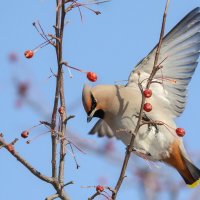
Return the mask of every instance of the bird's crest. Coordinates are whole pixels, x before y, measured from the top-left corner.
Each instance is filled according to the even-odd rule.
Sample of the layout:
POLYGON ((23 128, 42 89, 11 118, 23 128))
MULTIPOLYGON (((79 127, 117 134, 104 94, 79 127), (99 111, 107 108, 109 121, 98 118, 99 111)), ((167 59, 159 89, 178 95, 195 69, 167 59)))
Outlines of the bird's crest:
POLYGON ((83 88, 82 95, 82 100, 85 111, 88 113, 90 109, 92 104, 91 99, 91 91, 92 87, 87 84, 85 84, 83 88))

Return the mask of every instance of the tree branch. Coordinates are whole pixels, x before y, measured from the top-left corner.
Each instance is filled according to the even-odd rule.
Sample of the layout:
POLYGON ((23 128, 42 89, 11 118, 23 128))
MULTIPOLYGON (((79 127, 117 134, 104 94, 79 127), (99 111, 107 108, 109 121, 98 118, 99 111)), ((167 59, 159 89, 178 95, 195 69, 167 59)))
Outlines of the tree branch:
POLYGON ((159 59, 160 51, 163 39, 165 27, 167 14, 169 4, 170 0, 167 0, 163 16, 162 25, 161 29, 160 36, 159 40, 158 45, 155 56, 153 69, 149 77, 146 88, 148 89, 149 88, 154 77, 157 71, 160 69, 158 65, 157 67, 157 64, 159 59))
MULTIPOLYGON (((132 135, 130 143, 127 147, 123 164, 119 178, 115 187, 115 191, 112 194, 112 199, 115 200, 117 196, 119 190, 124 179, 126 170, 131 154, 133 147, 135 136, 138 132, 141 125, 141 122, 143 114, 143 107, 145 102, 145 98, 143 94, 143 89, 141 83, 138 83, 138 85, 140 89, 142 97, 139 116, 136 127, 134 131, 134 133, 132 133, 132 135)), ((159 68, 157 65, 158 60, 163 39, 163 38, 165 27, 167 13, 169 2, 169 0, 166 1, 165 11, 164 11, 162 24, 160 36, 158 45, 157 50, 155 56, 154 65, 151 73, 149 79, 148 79, 146 88, 149 88, 154 77, 159 68)))
POLYGON ((64 30, 65 16, 66 12, 65 11, 65 2, 66 1, 62 0, 61 13, 61 17, 60 36, 60 56, 58 62, 61 69, 60 80, 61 78, 60 93, 60 103, 63 108, 64 108, 63 113, 62 115, 61 113, 61 131, 60 150, 60 156, 59 169, 59 173, 58 178, 59 176, 59 181, 63 186, 64 182, 64 169, 65 163, 66 145, 65 135, 66 131, 66 123, 65 123, 67 116, 66 112, 66 108, 64 92, 64 81, 63 77, 62 62, 61 64, 62 58, 62 47, 64 30))
POLYGON ((92 195, 92 196, 88 198, 88 200, 92 200, 101 194, 100 192, 96 192, 96 193, 92 195))
POLYGON ((53 183, 55 189, 56 189, 58 196, 59 197, 64 200, 68 200, 69 199, 65 193, 64 188, 63 190, 64 178, 64 166, 65 144, 65 140, 63 139, 65 135, 66 129, 66 122, 65 124, 66 116, 65 102, 64 91, 64 84, 62 66, 61 62, 62 60, 62 51, 64 27, 65 15, 66 15, 65 10, 65 4, 64 0, 61 1, 57 0, 56 3, 57 1, 56 7, 57 5, 56 14, 55 36, 59 40, 56 40, 56 50, 57 62, 58 70, 56 78, 57 79, 56 84, 56 90, 55 94, 54 105, 52 115, 51 127, 52 129, 52 176, 58 181, 53 183), (56 148, 57 150, 57 134, 55 134, 56 122, 56 117, 58 108, 58 104, 60 98, 60 103, 63 108, 64 108, 64 112, 61 116, 61 124, 59 132, 60 131, 61 132, 60 153, 59 167, 58 178, 57 177, 57 170, 56 157, 57 153, 56 148))
POLYGON ((64 109, 64 111, 62 115, 61 116, 61 132, 60 149, 60 155, 59 172, 59 180, 63 185, 64 183, 64 170, 65 162, 66 146, 66 139, 65 141, 66 134, 65 136, 66 132, 66 118, 67 120, 66 114, 67 116, 66 112, 66 108, 64 94, 64 90, 63 73, 61 76, 62 82, 61 80, 60 97, 61 105, 64 109))
MULTIPOLYGON (((57 176, 57 166, 56 162, 57 146, 57 141, 55 132, 56 122, 56 117, 58 106, 59 97, 60 83, 60 69, 58 66, 58 72, 56 78, 56 89, 55 93, 54 104, 52 114, 51 126, 52 130, 51 132, 52 146, 52 177, 56 178, 57 176)), ((59 38, 59 33, 60 17, 59 0, 56 0, 56 23, 55 27, 56 37, 59 38)), ((59 47, 58 49, 59 43, 57 39, 56 41, 56 47, 57 61, 59 58, 59 47)))
MULTIPOLYGON (((53 183, 53 179, 49 177, 44 175, 40 172, 37 170, 30 164, 24 159, 15 151, 10 152, 9 150, 9 152, 23 165, 33 174, 40 179, 48 183, 52 183, 51 184, 53 183)), ((1 146, 8 150, 7 148, 6 148, 8 144, 6 142, 3 138, 3 137, 0 136, 0 146, 1 146)))

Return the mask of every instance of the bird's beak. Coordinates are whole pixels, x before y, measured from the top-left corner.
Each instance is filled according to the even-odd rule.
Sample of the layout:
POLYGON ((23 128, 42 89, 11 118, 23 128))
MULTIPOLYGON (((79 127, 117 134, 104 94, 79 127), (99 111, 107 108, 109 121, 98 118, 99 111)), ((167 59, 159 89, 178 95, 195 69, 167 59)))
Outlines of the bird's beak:
POLYGON ((89 123, 92 119, 96 111, 96 109, 94 109, 87 117, 87 122, 89 123))

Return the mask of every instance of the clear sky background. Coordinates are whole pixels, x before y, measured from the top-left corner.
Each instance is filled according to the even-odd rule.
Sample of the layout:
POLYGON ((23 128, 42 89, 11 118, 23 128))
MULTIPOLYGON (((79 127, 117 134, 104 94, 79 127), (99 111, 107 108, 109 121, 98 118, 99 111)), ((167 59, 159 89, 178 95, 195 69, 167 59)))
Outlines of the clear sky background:
MULTIPOLYGON (((20 136, 21 131, 38 124, 39 120, 48 120, 45 115, 50 116, 52 110, 55 87, 55 78, 47 78, 52 75, 49 68, 56 72, 55 50, 50 46, 43 48, 30 60, 25 59, 23 54, 26 49, 33 49, 43 41, 32 25, 34 21, 39 20, 46 33, 53 33, 53 26, 55 22, 55 1, 45 0, 21 1, 2 1, 0 11, 0 22, 1 26, 0 37, 0 126, 0 132, 3 132, 7 141, 11 141, 15 138, 20 136), (28 81, 30 86, 29 97, 40 104, 44 110, 35 110, 33 106, 22 102, 23 106, 16 106, 18 99, 14 80, 28 81), (16 53, 19 60, 13 64, 7 57, 12 53, 16 53)), ((134 66, 141 59, 153 48, 158 41, 163 12, 166 0, 114 0, 108 3, 92 7, 96 10, 100 10, 102 14, 97 16, 82 7, 83 21, 81 23, 79 12, 75 9, 66 16, 69 22, 65 27, 64 48, 64 58, 70 65, 78 67, 87 71, 95 71, 99 78, 96 84, 112 84, 119 80, 126 80, 134 66)), ((76 156, 81 167, 77 171, 72 157, 68 156, 66 164, 66 182, 73 180, 76 184, 69 186, 65 189, 74 200, 84 200, 94 193, 94 189, 84 189, 79 186, 97 185, 100 179, 106 179, 106 184, 114 186, 119 175, 121 163, 110 162, 111 158, 94 154, 92 150, 85 147, 86 155, 76 151, 76 156)), ((40 200, 53 193, 52 187, 34 177, 6 151, 0 149, 0 200, 40 200)), ((81 95, 83 84, 87 82, 86 77, 81 73, 72 70, 74 78, 70 79, 67 70, 65 70, 65 84, 66 98, 69 114, 75 114, 76 118, 70 121, 68 128, 82 140, 94 147, 104 145, 107 139, 99 139, 94 136, 88 136, 87 133, 96 120, 89 124, 86 123, 86 116, 81 103, 81 95)), ((188 149, 196 162, 200 152, 200 137, 199 118, 200 108, 199 104, 200 94, 200 72, 199 65, 190 84, 188 101, 186 109, 182 116, 177 121, 178 125, 186 129, 185 141, 188 149)), ((28 161, 45 174, 50 175, 50 147, 50 137, 47 133, 27 146, 24 140, 20 140, 16 145, 16 150, 22 154, 28 161)), ((166 27, 166 33, 191 10, 200 5, 199 0, 174 0, 170 3, 166 27)), ((119 194, 118 200, 139 199, 137 179, 127 179, 119 194)), ((173 179, 175 184, 182 179, 174 171, 162 166, 158 169, 160 174, 166 174, 173 179)), ((116 155, 123 155, 125 148, 119 141, 114 140, 117 146, 116 155)), ((38 127, 31 132, 31 138, 47 130, 46 128, 38 127)), ((179 199, 187 199, 191 192, 183 186, 183 191, 179 199)), ((162 199, 169 199, 166 191, 162 199)), ((134 169, 134 161, 129 167, 134 169)), ((200 168, 200 163, 196 163, 200 168)), ((146 166, 145 162, 141 163, 146 166)))

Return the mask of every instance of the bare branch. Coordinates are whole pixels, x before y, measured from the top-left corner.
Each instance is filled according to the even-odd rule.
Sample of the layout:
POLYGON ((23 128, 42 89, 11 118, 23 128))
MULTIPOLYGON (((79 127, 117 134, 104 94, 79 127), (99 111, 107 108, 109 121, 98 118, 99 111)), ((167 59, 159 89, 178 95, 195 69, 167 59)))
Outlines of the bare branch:
MULTIPOLYGON (((142 97, 141 105, 140 110, 139 116, 136 127, 134 133, 132 133, 132 135, 130 143, 127 147, 123 164, 119 178, 115 187, 115 189, 113 193, 112 194, 112 199, 115 200, 117 196, 117 194, 120 188, 122 183, 125 176, 126 169, 130 158, 133 147, 134 140, 139 130, 143 114, 143 107, 145 102, 145 98, 143 94, 143 89, 141 84, 139 82, 138 85, 140 89, 142 97)), ((153 69, 148 80, 146 88, 149 88, 154 77, 159 68, 158 66, 157 68, 157 64, 159 57, 160 51, 163 39, 165 27, 167 13, 169 2, 169 0, 167 0, 164 12, 161 30, 159 41, 156 53, 155 58, 153 69)))
MULTIPOLYGON (((66 128, 66 123, 65 121, 67 117, 66 116, 66 107, 65 103, 64 86, 63 73, 61 61, 62 61, 62 47, 64 30, 65 18, 66 13, 65 10, 65 2, 66 1, 62 0, 61 11, 60 10, 61 14, 60 31, 59 35, 60 41, 59 45, 57 47, 57 52, 58 66, 60 70, 60 74, 58 74, 58 75, 60 79, 60 92, 59 90, 60 98, 60 103, 63 108, 64 108, 63 113, 61 116, 61 131, 60 129, 61 134, 61 138, 65 138, 66 128)), ((64 183, 64 167, 65 163, 66 147, 66 141, 65 139, 61 139, 60 142, 60 152, 59 171, 59 176, 58 174, 59 182, 63 185, 64 183)))
POLYGON ((49 34, 47 35, 53 39, 58 40, 58 42, 60 42, 60 38, 58 38, 54 35, 53 34, 49 34))
POLYGON ((148 80, 146 88, 149 88, 152 80, 153 80, 153 78, 158 70, 159 70, 159 65, 157 66, 158 61, 160 53, 160 51, 163 39, 165 27, 167 14, 168 8, 168 7, 170 0, 167 0, 164 13, 163 16, 162 26, 161 29, 160 36, 157 49, 156 51, 154 63, 153 69, 148 80))
POLYGON ((65 120, 64 122, 66 123, 71 119, 75 118, 75 115, 69 115, 65 120))
POLYGON ((71 181, 63 185, 63 188, 69 185, 74 184, 74 181, 71 181))
MULTIPOLYGON (((60 57, 61 41, 56 40, 56 50, 57 58, 58 70, 56 78, 56 88, 54 102, 53 110, 52 115, 51 126, 52 130, 51 134, 52 142, 52 177, 56 178, 57 176, 57 166, 56 162, 57 146, 57 141, 55 132, 56 122, 56 117, 58 106, 59 97, 60 91, 61 79, 60 81, 61 73, 62 69, 59 63, 60 57)), ((61 39, 60 36, 60 20, 61 12, 59 0, 56 0, 56 7, 57 5, 56 14, 56 23, 55 27, 58 27, 55 29, 56 35, 56 37, 61 39)))
MULTIPOLYGON (((53 183, 53 179, 49 177, 44 175, 40 172, 37 170, 30 164, 24 159, 15 151, 10 152, 9 150, 9 152, 23 165, 33 174, 40 179, 48 183, 52 183, 51 184, 53 183)), ((0 137, 0 145, 6 149, 7 144, 8 145, 3 138, 4 137, 0 137)))
POLYGON ((93 199, 101 194, 100 192, 96 192, 95 194, 88 198, 88 200, 93 200, 93 199))
POLYGON ((60 96, 61 105, 64 109, 64 111, 62 115, 61 116, 61 138, 64 138, 60 140, 60 155, 59 172, 59 180, 63 185, 64 181, 64 167, 65 163, 66 147, 66 141, 65 139, 66 135, 65 137, 66 129, 66 108, 65 104, 64 89, 63 75, 61 75, 62 83, 61 81, 60 96))

